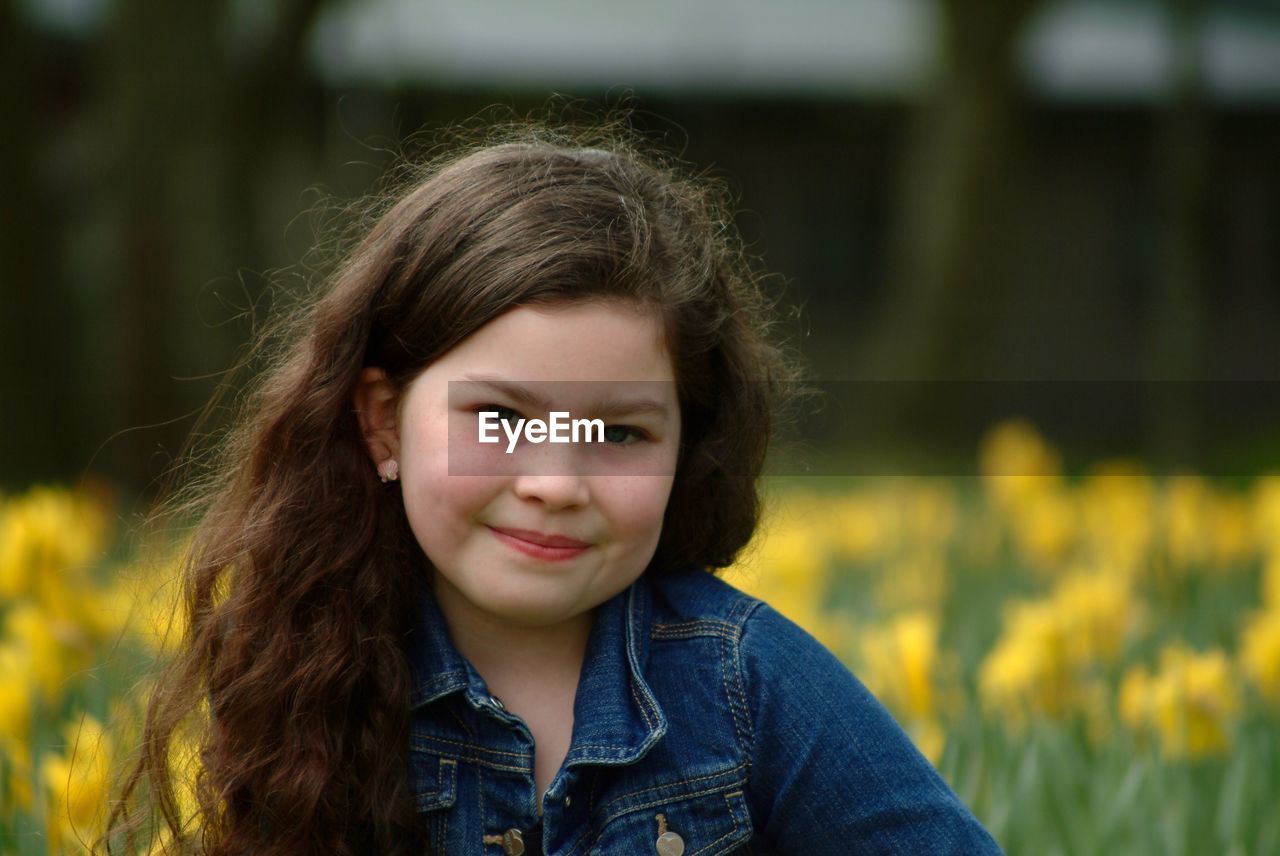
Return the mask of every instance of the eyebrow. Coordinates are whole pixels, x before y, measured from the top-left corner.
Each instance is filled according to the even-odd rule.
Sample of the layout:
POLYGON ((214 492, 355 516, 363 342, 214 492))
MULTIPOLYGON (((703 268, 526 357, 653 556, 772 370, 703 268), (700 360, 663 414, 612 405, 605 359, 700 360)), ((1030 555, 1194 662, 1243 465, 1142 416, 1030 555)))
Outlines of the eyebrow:
MULTIPOLYGON (((485 375, 466 375, 461 379, 466 382, 487 387, 505 395, 526 407, 550 412, 553 408, 550 401, 532 390, 520 385, 495 376, 485 375)), ((668 407, 662 402, 652 398, 623 399, 619 398, 606 398, 595 403, 589 410, 594 415, 604 417, 615 417, 623 415, 654 414, 665 419, 668 414, 668 407)))

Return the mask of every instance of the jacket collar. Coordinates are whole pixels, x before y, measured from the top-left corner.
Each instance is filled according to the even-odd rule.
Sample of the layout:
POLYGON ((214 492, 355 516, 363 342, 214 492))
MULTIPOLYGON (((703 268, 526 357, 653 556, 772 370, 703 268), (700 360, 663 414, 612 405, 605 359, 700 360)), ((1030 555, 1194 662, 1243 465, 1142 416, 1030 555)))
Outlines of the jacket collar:
MULTIPOLYGON (((628 764, 640 759, 667 731, 667 720, 643 675, 647 660, 653 594, 646 574, 642 574, 634 583, 597 607, 588 640, 574 703, 574 723, 571 744, 564 764, 628 764)), ((418 709, 452 693, 462 691, 474 707, 483 706, 488 694, 484 681, 454 645, 430 585, 419 585, 417 620, 405 647, 412 669, 411 709, 418 709)))

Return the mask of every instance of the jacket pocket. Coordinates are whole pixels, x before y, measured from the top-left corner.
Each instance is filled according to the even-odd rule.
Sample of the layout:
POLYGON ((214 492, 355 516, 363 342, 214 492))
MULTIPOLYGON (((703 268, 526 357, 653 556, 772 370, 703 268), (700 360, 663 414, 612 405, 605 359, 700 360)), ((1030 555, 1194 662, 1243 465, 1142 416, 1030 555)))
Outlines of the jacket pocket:
POLYGON ((448 854, 449 820, 457 798, 457 759, 416 752, 410 752, 411 780, 414 784, 415 804, 427 833, 431 854, 448 854))
POLYGON ((598 836, 588 851, 589 856, 605 856, 622 853, 675 853, 682 852, 682 856, 718 856, 722 854, 745 853, 747 844, 754 832, 743 790, 740 786, 728 790, 722 789, 633 806, 606 819, 598 836), (665 835, 666 850, 658 850, 659 838, 665 835))

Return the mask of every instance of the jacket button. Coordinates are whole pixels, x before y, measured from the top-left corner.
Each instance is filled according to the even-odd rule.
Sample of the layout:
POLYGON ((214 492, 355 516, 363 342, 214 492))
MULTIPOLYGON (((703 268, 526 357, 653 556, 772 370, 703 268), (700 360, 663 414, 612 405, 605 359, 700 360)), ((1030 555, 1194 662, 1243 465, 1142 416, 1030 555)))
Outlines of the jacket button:
POLYGON ((522 834, 519 829, 512 828, 506 831, 503 835, 503 851, 506 856, 523 856, 525 849, 522 834))
POLYGON ((658 836, 656 843, 656 850, 659 856, 682 856, 685 848, 684 842, 681 836, 675 832, 667 831, 658 836))

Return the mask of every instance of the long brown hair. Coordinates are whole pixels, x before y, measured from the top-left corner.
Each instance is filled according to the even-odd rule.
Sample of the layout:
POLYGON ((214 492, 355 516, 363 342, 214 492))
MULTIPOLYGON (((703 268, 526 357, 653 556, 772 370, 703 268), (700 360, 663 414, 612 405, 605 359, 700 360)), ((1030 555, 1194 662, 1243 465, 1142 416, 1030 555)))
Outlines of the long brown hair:
POLYGON ((362 368, 379 365, 398 388, 481 326, 516 306, 621 298, 654 308, 663 317, 682 410, 682 449, 657 551, 647 574, 684 562, 712 571, 729 565, 755 531, 760 511, 757 482, 779 406, 798 390, 799 362, 775 334, 778 315, 757 262, 746 254, 731 218, 731 199, 721 182, 687 175, 671 158, 652 154, 616 121, 584 132, 517 123, 404 174, 364 237, 313 298, 302 301, 254 350, 269 356, 207 469, 165 509, 198 520, 181 560, 187 631, 148 705, 142 740, 98 848, 134 847, 139 830, 158 818, 173 851, 216 854, 423 853, 407 777, 409 666, 400 644, 412 626, 414 581, 431 570, 408 525, 400 493, 381 485, 360 435, 351 395, 362 368), (195 819, 182 818, 168 759, 178 734, 195 721, 200 766, 195 819))

